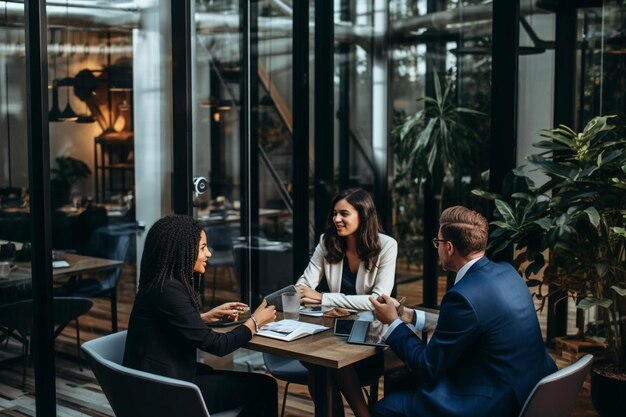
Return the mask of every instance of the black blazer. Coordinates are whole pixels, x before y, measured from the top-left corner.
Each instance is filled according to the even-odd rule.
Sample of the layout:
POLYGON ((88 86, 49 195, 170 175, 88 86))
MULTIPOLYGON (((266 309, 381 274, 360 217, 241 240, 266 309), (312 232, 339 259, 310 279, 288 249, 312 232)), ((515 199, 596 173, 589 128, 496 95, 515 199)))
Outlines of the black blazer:
POLYGON ((196 373, 196 348, 222 357, 245 345, 253 337, 250 331, 244 324, 227 333, 216 333, 203 322, 187 291, 181 282, 175 279, 169 279, 162 288, 152 288, 137 294, 130 317, 123 361, 123 365, 139 370, 192 382, 196 373))

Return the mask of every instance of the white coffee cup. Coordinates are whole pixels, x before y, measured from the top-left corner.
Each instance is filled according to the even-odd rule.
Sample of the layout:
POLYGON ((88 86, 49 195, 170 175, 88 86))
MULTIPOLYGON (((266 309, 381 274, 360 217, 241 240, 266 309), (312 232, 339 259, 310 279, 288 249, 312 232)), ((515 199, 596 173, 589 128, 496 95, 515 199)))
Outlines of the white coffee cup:
POLYGON ((8 277, 10 273, 13 269, 13 267, 10 262, 5 261, 1 261, 0 264, 0 278, 4 278, 8 277))

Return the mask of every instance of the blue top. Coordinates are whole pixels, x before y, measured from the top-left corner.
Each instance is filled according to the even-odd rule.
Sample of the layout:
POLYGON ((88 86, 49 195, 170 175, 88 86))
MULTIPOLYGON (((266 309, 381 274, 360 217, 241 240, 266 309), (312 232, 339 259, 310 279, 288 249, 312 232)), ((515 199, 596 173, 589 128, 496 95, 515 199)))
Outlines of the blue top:
POLYGON ((356 288, 356 281, 358 270, 354 274, 350 269, 348 259, 344 256, 343 262, 343 266, 341 286, 340 292, 345 295, 357 295, 356 288))

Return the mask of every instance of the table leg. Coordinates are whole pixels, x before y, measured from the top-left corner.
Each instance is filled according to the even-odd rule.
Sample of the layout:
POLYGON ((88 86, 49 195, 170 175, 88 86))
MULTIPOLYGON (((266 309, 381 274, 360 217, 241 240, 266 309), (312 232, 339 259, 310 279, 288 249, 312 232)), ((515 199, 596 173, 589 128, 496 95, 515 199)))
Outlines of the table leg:
POLYGON ((335 388, 330 369, 320 366, 316 366, 315 375, 317 376, 315 382, 316 401, 315 402, 315 417, 331 417, 333 413, 333 403, 334 397, 333 392, 335 388))

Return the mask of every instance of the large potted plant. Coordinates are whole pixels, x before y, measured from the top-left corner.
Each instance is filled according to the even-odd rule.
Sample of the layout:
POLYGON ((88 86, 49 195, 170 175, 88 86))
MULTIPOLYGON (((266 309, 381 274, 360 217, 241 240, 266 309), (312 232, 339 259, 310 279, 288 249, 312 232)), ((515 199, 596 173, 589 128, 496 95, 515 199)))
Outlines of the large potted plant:
POLYGON ((441 212, 441 201, 447 185, 451 185, 455 178, 480 146, 480 137, 466 122, 466 118, 484 114, 475 110, 458 106, 454 78, 451 73, 446 74, 442 84, 437 72, 434 72, 434 97, 425 96, 415 100, 423 103, 423 108, 408 116, 399 115, 397 124, 392 133, 396 172, 392 185, 392 196, 394 204, 394 233, 397 239, 406 243, 399 248, 400 255, 405 256, 411 265, 421 263, 418 239, 424 233, 418 201, 423 184, 428 181, 439 199, 438 211, 441 212))
POLYGON ((514 244, 516 248, 515 264, 523 274, 543 309, 547 295, 542 293, 543 284, 562 291, 576 300, 579 309, 597 308, 603 325, 606 344, 606 362, 597 361, 592 370, 592 397, 594 405, 601 416, 626 416, 626 310, 625 306, 626 284, 626 140, 618 139, 606 116, 593 118, 580 133, 564 126, 539 133, 545 139, 533 145, 543 151, 526 157, 534 171, 527 166, 515 169, 505 183, 505 190, 499 195, 477 190, 473 193, 495 201, 495 218, 490 240, 490 250, 497 252, 514 244), (538 173, 543 174, 547 180, 542 185, 535 185, 532 177, 538 173), (598 383, 608 381, 616 383, 599 389, 598 383))
POLYGON ((56 163, 56 167, 51 169, 52 178, 51 179, 51 203, 54 208, 69 203, 72 191, 72 187, 74 187, 79 180, 89 177, 91 171, 87 164, 81 160, 68 156, 62 156, 55 159, 56 163))

